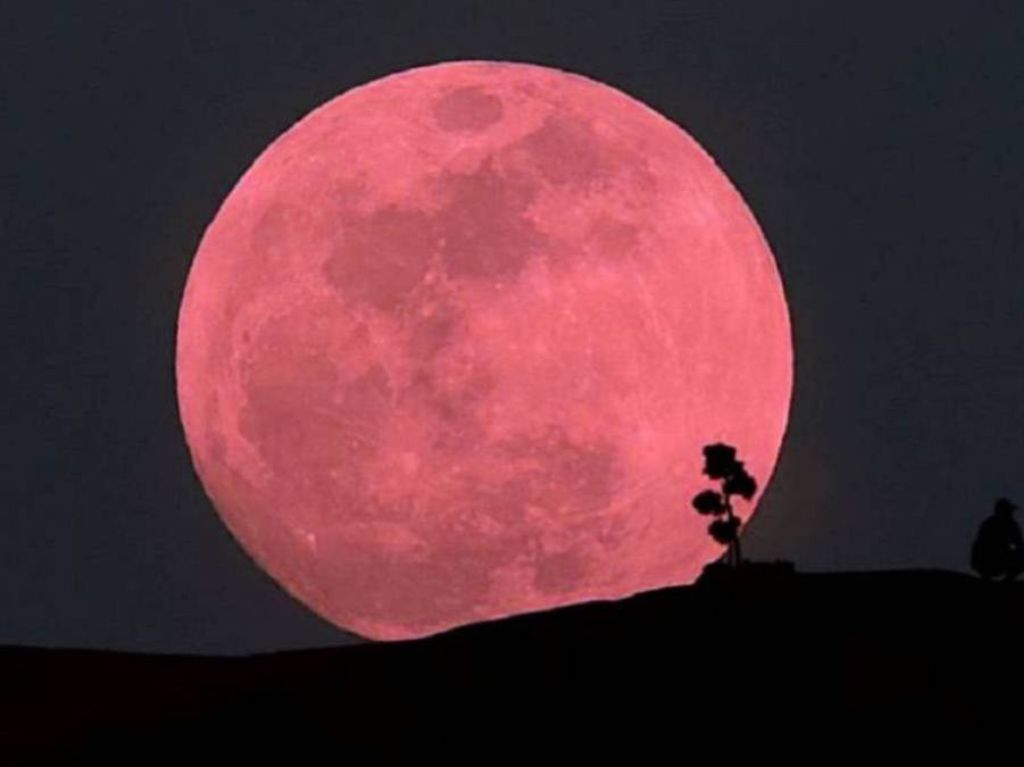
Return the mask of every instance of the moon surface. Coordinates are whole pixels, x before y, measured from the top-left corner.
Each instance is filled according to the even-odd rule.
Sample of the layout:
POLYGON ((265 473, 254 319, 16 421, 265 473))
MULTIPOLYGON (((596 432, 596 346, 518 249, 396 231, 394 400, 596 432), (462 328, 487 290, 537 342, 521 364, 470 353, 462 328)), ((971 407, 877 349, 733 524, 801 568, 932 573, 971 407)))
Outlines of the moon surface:
POLYGON ((773 471, 788 418, 794 365, 789 316, 775 260, 750 210, 707 153, 681 128, 620 91, 581 76, 534 65, 497 62, 453 62, 408 70, 348 91, 310 113, 273 142, 237 183, 204 234, 188 277, 178 320, 176 371, 180 413, 195 469, 218 514, 254 560, 289 593, 338 627, 378 640, 420 637, 476 621, 694 581, 704 564, 723 553, 688 502, 709 483, 701 475, 703 445, 720 440, 734 444, 763 488, 773 471))

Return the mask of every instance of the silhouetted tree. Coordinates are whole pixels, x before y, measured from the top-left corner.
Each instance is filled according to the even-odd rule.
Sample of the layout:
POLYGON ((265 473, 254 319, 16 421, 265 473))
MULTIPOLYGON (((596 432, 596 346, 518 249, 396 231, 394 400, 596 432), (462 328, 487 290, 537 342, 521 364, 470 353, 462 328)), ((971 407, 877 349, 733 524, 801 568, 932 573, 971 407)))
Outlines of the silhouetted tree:
POLYGON ((692 505, 699 514, 714 517, 708 528, 708 532, 715 541, 728 547, 725 561, 734 566, 740 565, 742 558, 739 533, 741 519, 735 514, 731 500, 735 495, 751 501, 757 489, 756 479, 746 471, 743 462, 737 460, 735 447, 721 443, 704 446, 705 467, 702 472, 711 479, 721 482, 721 490, 706 490, 699 493, 693 498, 692 505))

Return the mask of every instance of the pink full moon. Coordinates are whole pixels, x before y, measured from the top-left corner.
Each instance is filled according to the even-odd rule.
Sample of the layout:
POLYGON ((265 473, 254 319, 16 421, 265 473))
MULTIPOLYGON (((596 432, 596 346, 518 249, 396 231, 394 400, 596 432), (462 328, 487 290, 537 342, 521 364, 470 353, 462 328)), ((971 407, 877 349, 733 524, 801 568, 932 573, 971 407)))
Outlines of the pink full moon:
MULTIPOLYGON (((534 65, 497 62, 453 62, 403 71, 349 91, 314 110, 270 144, 237 183, 205 232, 188 276, 178 320, 176 375, 181 418, 194 466, 220 517, 251 557, 290 594, 336 626, 373 639, 410 639, 493 618, 691 582, 722 551, 689 501, 710 483, 702 474, 702 445, 719 440, 734 444, 763 489, 774 469, 786 426, 792 390, 793 354, 789 316, 777 264, 755 219, 722 171, 689 134, 639 101, 586 77, 534 65)), ((748 520, 759 497, 738 510, 748 520)))

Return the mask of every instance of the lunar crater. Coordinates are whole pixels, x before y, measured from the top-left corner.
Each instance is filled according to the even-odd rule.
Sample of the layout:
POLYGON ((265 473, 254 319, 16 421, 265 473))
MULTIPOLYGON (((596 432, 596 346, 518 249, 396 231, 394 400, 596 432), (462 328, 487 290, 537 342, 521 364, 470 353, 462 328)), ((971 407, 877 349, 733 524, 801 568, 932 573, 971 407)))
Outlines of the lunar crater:
POLYGON ((618 152, 610 151, 608 144, 599 142, 588 120, 569 114, 556 112, 546 118, 541 126, 513 145, 508 151, 514 156, 519 155, 521 164, 536 170, 548 183, 585 188, 612 175, 618 152))
POLYGON ((484 88, 476 86, 467 86, 448 91, 435 104, 433 111, 436 122, 442 130, 448 131, 474 133, 481 131, 499 122, 502 118, 504 109, 500 98, 487 92, 484 88))
POLYGON ((382 311, 394 311, 405 301, 412 290, 422 282, 430 266, 440 235, 433 218, 428 214, 417 210, 392 206, 365 216, 348 216, 339 221, 339 232, 331 254, 324 267, 325 279, 349 300, 366 303, 382 311))
POLYGON ((499 170, 490 158, 476 170, 468 174, 448 173, 437 180, 436 189, 445 202, 438 219, 441 235, 441 254, 447 277, 490 280, 517 276, 529 261, 548 241, 529 220, 528 211, 536 195, 537 182, 525 175, 499 170))

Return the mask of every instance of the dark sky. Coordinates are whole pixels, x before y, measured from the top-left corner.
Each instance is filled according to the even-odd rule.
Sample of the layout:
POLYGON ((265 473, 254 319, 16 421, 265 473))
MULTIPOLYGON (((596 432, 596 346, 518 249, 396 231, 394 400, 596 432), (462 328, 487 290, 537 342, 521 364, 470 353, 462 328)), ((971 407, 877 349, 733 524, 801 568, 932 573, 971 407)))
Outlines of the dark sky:
POLYGON ((0 643, 230 653, 344 643, 350 640, 288 597, 248 559, 216 516, 193 473, 177 414, 173 370, 175 319, 191 258, 207 223, 244 170, 268 143, 312 108, 353 86, 411 66, 463 58, 525 61, 579 72, 629 93, 683 126, 711 153, 744 195, 776 253, 793 315, 797 365, 794 405, 778 471, 744 544, 755 558, 790 558, 806 571, 923 567, 963 569, 973 531, 997 494, 1023 495, 1024 280, 1022 194, 1024 179, 1024 5, 1017 2, 639 2, 217 2, 6 2, 0 20, 0 100, 3 356, 2 528, 0 532, 0 643))

